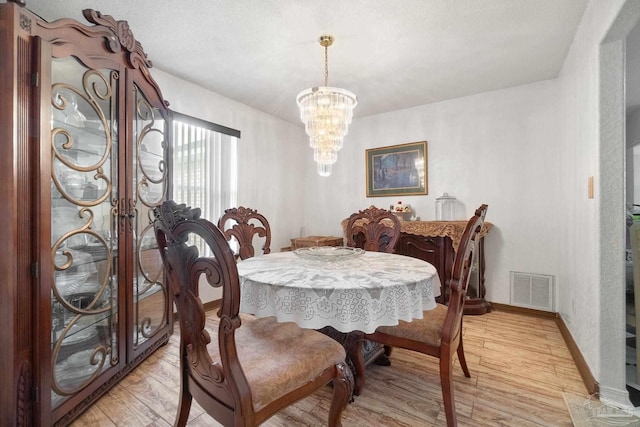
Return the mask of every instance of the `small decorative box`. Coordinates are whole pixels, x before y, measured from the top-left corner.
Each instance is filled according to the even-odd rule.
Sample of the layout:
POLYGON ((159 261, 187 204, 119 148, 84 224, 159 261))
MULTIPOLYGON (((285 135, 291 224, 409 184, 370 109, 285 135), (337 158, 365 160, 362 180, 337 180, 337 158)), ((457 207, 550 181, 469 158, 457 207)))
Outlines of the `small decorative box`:
POLYGON ((344 241, 342 237, 322 236, 308 236, 306 237, 295 238, 291 239, 291 249, 294 250, 300 248, 306 247, 321 246, 344 246, 344 241))

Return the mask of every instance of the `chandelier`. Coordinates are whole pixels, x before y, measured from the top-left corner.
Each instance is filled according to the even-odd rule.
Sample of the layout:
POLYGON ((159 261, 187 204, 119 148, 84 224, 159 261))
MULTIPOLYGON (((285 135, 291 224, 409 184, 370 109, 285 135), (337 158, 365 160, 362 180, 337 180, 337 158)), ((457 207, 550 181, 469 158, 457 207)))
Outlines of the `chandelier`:
POLYGON ((337 160, 337 151, 343 147, 343 139, 347 132, 352 119, 353 110, 357 104, 356 96, 351 92, 347 90, 328 86, 328 47, 332 45, 334 37, 330 35, 321 35, 318 42, 325 48, 325 81, 323 87, 314 87, 300 92, 297 97, 297 104, 300 110, 301 119, 310 138, 310 145, 314 150, 314 160, 317 164, 318 173, 322 176, 329 176, 332 171, 332 166, 337 160))

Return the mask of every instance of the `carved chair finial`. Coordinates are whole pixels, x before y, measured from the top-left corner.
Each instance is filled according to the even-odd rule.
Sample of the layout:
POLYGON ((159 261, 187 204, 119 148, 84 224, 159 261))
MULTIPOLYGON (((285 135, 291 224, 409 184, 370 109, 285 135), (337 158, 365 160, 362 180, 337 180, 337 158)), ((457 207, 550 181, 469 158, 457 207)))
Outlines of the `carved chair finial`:
POLYGON ((368 208, 360 211, 351 215, 346 226, 347 242, 347 246, 356 247, 356 236, 361 235, 363 249, 373 251, 394 252, 396 244, 400 236, 400 224, 398 218, 387 209, 378 208, 372 205, 368 208))
POLYGON ((226 209, 218 222, 218 226, 223 232, 228 241, 235 237, 239 245, 239 252, 238 256, 242 259, 250 258, 254 256, 253 239, 255 235, 264 238, 264 244, 262 248, 263 254, 270 254, 271 233, 269 223, 267 219, 255 209, 240 206, 232 208, 226 209), (230 220, 234 222, 230 228, 227 228, 226 223, 230 220))

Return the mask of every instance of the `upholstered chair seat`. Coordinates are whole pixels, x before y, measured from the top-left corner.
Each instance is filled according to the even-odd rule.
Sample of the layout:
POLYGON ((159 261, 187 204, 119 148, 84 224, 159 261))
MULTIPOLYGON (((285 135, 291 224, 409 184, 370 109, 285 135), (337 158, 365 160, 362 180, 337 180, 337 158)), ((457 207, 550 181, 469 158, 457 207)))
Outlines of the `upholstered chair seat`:
MULTIPOLYGON (((346 356, 343 346, 334 340, 327 341, 326 336, 314 330, 302 329, 292 322, 278 323, 274 317, 256 318, 242 315, 243 321, 242 327, 236 331, 235 338, 239 360, 251 391, 254 411, 259 411, 268 404, 320 376, 322 372, 344 361, 346 356), (299 350, 292 353, 291 348, 299 350)), ((214 342, 217 332, 217 322, 207 318, 207 329, 214 342)), ((212 362, 220 363, 218 346, 209 346, 212 362)))
POLYGON ((426 344, 430 346, 440 347, 442 332, 447 312, 447 306, 441 304, 437 304, 436 308, 431 310, 427 310, 423 312, 423 318, 420 320, 409 322, 401 320, 397 326, 385 326, 377 328, 377 332, 390 336, 414 341, 426 344))

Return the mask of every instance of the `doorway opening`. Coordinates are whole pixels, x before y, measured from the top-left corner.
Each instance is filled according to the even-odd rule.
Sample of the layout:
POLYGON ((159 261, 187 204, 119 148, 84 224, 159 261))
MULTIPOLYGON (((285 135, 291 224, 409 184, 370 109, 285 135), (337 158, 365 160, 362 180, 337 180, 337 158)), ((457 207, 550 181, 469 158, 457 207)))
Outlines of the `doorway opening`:
POLYGON ((626 387, 629 393, 629 399, 635 407, 640 406, 640 350, 640 342, 637 338, 640 331, 640 24, 636 24, 627 37, 625 47, 625 56, 626 148, 626 178, 625 182, 626 214, 625 280, 625 293, 626 345, 625 349, 626 361, 626 387))

